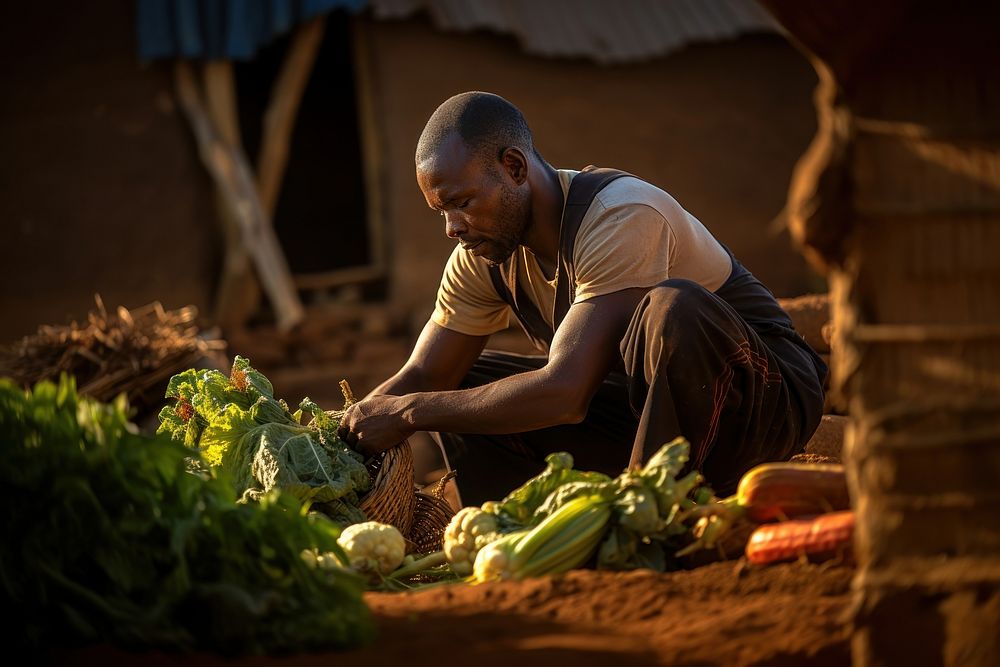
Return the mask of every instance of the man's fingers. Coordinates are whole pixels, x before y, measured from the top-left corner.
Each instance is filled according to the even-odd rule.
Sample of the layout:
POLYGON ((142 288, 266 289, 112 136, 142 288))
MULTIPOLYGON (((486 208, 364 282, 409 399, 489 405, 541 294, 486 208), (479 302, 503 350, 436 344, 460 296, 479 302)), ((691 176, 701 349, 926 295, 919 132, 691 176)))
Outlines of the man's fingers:
POLYGON ((367 458, 370 458, 383 451, 363 442, 360 449, 360 453, 367 458))
POLYGON ((342 416, 337 433, 341 440, 348 442, 348 439, 351 434, 351 421, 352 423, 351 414, 353 405, 347 408, 342 416))

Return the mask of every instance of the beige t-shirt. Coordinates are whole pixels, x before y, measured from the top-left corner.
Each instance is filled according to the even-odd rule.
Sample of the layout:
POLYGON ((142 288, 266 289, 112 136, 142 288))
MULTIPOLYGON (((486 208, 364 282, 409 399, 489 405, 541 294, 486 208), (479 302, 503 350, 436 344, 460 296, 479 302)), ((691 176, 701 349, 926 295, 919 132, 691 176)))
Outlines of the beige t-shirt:
MULTIPOLYGON (((575 303, 628 288, 652 286, 669 278, 684 278, 699 283, 711 292, 717 290, 730 275, 732 267, 730 257, 699 220, 685 210, 666 192, 636 177, 622 177, 611 182, 597 194, 581 222, 573 253, 576 282, 575 303)), ((487 261, 456 246, 444 270, 432 318, 440 326, 469 335, 488 335, 508 327, 511 310, 497 293, 490 278, 487 261)), ((521 245, 511 259, 516 262, 517 280, 551 327, 553 321, 556 280, 547 280, 534 255, 521 245)), ((576 171, 558 170, 564 201, 576 171)))

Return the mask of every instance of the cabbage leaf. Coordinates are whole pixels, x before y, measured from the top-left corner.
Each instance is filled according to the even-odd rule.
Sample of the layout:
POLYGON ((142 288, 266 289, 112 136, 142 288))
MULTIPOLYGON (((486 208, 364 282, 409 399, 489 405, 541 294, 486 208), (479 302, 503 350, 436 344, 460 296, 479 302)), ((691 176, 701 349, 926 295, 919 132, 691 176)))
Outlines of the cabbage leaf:
POLYGON ((174 376, 169 382, 166 396, 176 401, 161 410, 159 431, 197 450, 210 469, 231 479, 237 495, 245 501, 257 500, 276 488, 344 523, 354 523, 366 520, 358 507, 358 497, 370 488, 371 481, 361 455, 349 448, 336 434, 339 423, 336 413, 327 413, 307 397, 295 413, 291 413, 286 403, 274 397, 272 384, 244 358, 237 355, 229 378, 217 370, 189 370, 174 376), (312 418, 308 426, 301 423, 301 416, 308 413, 312 418))

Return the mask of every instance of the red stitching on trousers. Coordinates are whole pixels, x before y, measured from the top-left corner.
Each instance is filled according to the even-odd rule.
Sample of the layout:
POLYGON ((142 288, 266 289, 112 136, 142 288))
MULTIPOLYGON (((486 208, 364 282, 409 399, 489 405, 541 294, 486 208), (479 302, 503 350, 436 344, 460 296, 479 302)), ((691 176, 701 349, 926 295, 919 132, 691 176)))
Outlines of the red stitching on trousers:
POLYGON ((707 455, 709 445, 713 442, 717 434, 725 399, 729 392, 734 374, 733 368, 738 365, 748 365, 763 378, 764 385, 768 386, 782 382, 780 373, 770 371, 767 357, 756 353, 751 349, 748 341, 743 341, 735 351, 726 358, 724 370, 716 379, 713 389, 713 409, 706 435, 700 444, 694 461, 695 467, 700 469, 707 455))
POLYGON ((715 439, 720 421, 724 400, 730 389, 733 376, 733 365, 728 358, 724 371, 715 381, 713 389, 713 412, 709 424, 709 429, 704 439, 700 444, 694 464, 696 468, 700 469, 707 455, 708 445, 715 439))

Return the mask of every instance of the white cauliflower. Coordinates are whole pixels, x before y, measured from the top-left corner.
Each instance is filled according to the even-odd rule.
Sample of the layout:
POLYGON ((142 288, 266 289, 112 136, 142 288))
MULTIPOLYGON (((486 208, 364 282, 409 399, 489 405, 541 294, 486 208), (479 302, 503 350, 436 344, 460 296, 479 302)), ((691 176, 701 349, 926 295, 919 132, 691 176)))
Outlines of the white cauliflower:
POLYGON ((483 582, 518 578, 511 567, 511 556, 513 550, 528 531, 521 531, 505 535, 498 539, 483 546, 476 556, 473 569, 473 573, 477 582, 483 582))
POLYGON ((472 574, 477 555, 483 547, 499 538, 497 517, 477 507, 468 507, 459 511, 453 518, 445 530, 443 539, 445 556, 453 571, 460 576, 467 576, 472 574))
POLYGON ((337 540, 348 556, 351 567, 361 572, 377 573, 387 575, 393 572, 404 562, 406 548, 405 540, 399 531, 393 526, 371 521, 347 526, 337 540))

